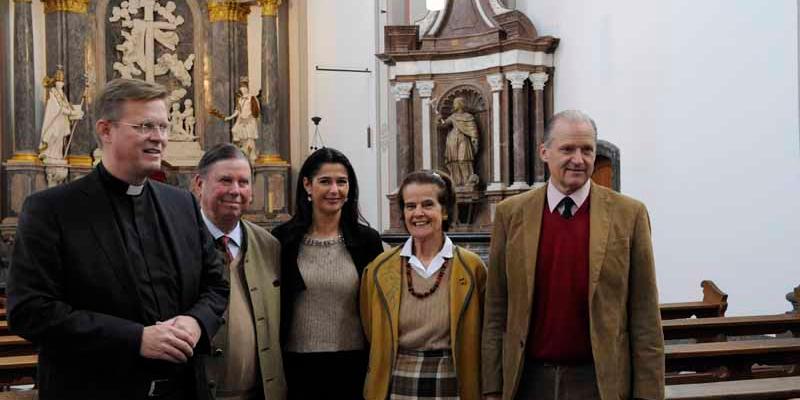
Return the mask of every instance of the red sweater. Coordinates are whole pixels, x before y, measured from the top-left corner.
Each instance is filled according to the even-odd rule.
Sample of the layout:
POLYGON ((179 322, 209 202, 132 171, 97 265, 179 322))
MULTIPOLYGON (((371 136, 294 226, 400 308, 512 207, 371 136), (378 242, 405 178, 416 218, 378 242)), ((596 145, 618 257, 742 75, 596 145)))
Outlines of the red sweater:
POLYGON ((565 219, 555 210, 551 213, 546 202, 544 208, 538 250, 532 310, 526 351, 529 358, 541 361, 563 364, 591 363, 592 359, 589 325, 588 299, 589 287, 589 200, 588 198, 570 220, 565 219))

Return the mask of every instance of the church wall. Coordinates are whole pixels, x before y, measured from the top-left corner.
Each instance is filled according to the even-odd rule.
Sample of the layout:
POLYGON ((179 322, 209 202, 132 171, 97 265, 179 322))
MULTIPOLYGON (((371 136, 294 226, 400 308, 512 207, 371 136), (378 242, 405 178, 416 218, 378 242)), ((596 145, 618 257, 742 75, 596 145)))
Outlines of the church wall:
POLYGON ((711 279, 729 294, 729 314, 779 313, 789 309, 783 295, 800 283, 798 239, 800 232, 800 213, 797 206, 800 193, 800 132, 798 116, 798 1, 786 0, 764 2, 715 0, 711 1, 674 0, 669 1, 517 0, 515 5, 531 19, 541 35, 551 35, 562 38, 554 59, 558 69, 555 79, 555 109, 581 108, 597 119, 600 137, 620 147, 622 192, 644 201, 650 211, 661 301, 690 301, 701 297, 700 280, 711 279))
POLYGON ((300 1, 289 3, 289 46, 296 54, 290 54, 290 104, 292 143, 292 168, 294 177, 313 146, 320 144, 314 142, 314 126, 309 119, 314 116, 323 117, 319 129, 325 145, 341 150, 351 159, 359 179, 361 211, 372 226, 379 226, 380 204, 379 143, 380 136, 378 120, 378 83, 381 70, 375 57, 377 39, 383 37, 376 35, 379 10, 379 3, 369 3, 370 7, 364 7, 364 2, 351 0, 332 2, 300 1), (369 70, 369 72, 335 71, 325 69, 369 70))

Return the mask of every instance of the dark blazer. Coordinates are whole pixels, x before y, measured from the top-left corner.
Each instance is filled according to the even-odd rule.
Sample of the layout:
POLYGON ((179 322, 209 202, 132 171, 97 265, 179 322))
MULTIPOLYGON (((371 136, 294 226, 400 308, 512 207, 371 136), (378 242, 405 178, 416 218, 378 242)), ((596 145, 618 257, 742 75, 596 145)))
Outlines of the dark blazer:
MULTIPOLYGON (((300 245, 306 232, 292 226, 290 221, 275 228, 271 233, 277 238, 281 244, 281 342, 286 343, 289 328, 292 322, 294 306, 294 301, 298 293, 306 289, 305 285, 297 264, 300 245)), ((383 252, 383 246, 379 233, 370 227, 360 224, 353 228, 342 226, 342 235, 345 241, 345 245, 353 260, 359 277, 367 265, 376 257, 383 252)))
MULTIPOLYGON (((38 383, 40 399, 144 399, 151 377, 147 375, 158 362, 143 359, 139 354, 145 316, 141 308, 133 271, 126 256, 125 245, 116 222, 108 194, 102 186, 98 170, 74 182, 33 194, 26 199, 19 219, 8 288, 8 318, 11 331, 39 345, 38 383)), ((203 334, 194 352, 206 352, 210 347, 210 339, 221 324, 228 297, 228 285, 223 275, 223 258, 215 250, 212 239, 205 229, 196 200, 189 192, 149 180, 147 184, 152 191, 174 264, 178 270, 179 313, 197 318, 203 334)), ((204 399, 208 395, 203 366, 191 359, 197 399, 204 399)))

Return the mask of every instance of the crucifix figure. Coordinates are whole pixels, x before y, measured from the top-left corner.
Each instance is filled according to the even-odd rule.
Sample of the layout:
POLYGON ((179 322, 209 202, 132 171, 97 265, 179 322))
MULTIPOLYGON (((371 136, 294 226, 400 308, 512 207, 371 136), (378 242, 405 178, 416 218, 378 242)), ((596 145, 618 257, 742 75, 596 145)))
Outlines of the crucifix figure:
POLYGON ((129 32, 123 31, 124 42, 115 48, 123 53, 122 62, 114 63, 114 69, 120 72, 123 77, 130 78, 134 75, 140 75, 143 69, 145 75, 145 81, 154 82, 156 76, 167 72, 168 68, 157 68, 161 65, 156 65, 155 50, 156 42, 174 52, 179 41, 176 29, 185 22, 183 17, 173 15, 176 8, 175 2, 169 1, 164 7, 155 0, 132 0, 122 3, 121 7, 114 7, 109 22, 121 21, 123 28, 130 28, 129 32), (142 10, 142 18, 132 18, 142 10), (156 14, 162 18, 156 21, 156 14))

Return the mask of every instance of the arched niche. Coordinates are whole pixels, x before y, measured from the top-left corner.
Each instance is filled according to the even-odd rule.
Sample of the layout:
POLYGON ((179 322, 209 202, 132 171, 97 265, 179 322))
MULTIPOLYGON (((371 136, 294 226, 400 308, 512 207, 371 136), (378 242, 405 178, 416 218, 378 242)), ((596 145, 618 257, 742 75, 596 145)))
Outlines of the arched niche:
POLYGON ((432 132, 436 133, 433 150, 435 155, 434 159, 436 168, 447 172, 444 158, 447 135, 451 128, 443 128, 439 126, 439 119, 445 120, 452 114, 453 102, 458 97, 464 98, 465 104, 465 111, 473 115, 478 126, 479 136, 478 152, 474 156, 474 171, 480 178, 480 184, 485 185, 489 180, 488 150, 491 142, 489 120, 489 109, 485 95, 479 87, 471 84, 461 84, 450 89, 442 95, 436 106, 437 119, 432 122, 434 126, 432 132))

